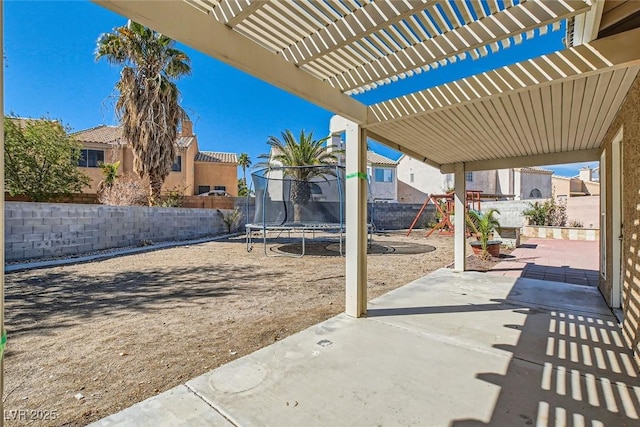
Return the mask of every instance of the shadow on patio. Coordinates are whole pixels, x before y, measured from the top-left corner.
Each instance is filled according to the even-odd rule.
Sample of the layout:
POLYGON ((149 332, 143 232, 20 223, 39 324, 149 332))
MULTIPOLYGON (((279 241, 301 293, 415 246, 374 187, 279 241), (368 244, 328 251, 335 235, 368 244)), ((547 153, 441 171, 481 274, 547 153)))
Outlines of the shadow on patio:
POLYGON ((151 425, 168 417, 180 425, 209 422, 218 425, 270 425, 343 426, 362 425, 493 426, 623 426, 638 425, 640 390, 635 363, 622 341, 618 327, 596 288, 476 273, 457 273, 443 269, 369 302, 369 317, 357 320, 342 314, 219 368, 99 422, 97 425, 151 425))

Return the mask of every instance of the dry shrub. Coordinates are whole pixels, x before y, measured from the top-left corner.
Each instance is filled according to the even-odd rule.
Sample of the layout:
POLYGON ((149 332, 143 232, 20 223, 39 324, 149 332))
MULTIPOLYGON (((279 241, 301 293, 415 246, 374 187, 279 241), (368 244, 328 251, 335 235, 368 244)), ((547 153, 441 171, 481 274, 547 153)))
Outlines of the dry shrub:
POLYGON ((106 205, 123 206, 144 205, 148 205, 148 196, 146 188, 140 181, 140 180, 130 176, 119 177, 111 186, 104 189, 98 196, 99 202, 106 205))

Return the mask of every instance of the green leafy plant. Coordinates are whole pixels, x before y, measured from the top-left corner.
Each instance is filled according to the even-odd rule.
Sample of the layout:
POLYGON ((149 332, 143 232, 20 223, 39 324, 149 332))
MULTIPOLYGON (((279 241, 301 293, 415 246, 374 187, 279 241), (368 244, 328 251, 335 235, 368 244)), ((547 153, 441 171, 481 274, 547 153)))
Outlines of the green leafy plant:
POLYGON ((99 163, 98 167, 99 166, 105 178, 99 183, 98 188, 98 192, 104 191, 105 188, 111 188, 115 183, 117 178, 118 170, 121 161, 117 161, 113 163, 99 163))
POLYGON ((241 218, 241 212, 239 208, 236 208, 233 210, 225 212, 218 210, 218 212, 227 228, 228 233, 231 233, 232 229, 235 229, 240 222, 241 218))
POLYGON ((159 199, 155 199, 154 205, 160 207, 181 207, 183 203, 184 199, 183 192, 178 189, 173 189, 159 199))
POLYGON ((5 182, 6 190, 12 195, 24 194, 35 202, 53 201, 63 196, 81 192, 83 188, 90 184, 90 179, 78 167, 82 145, 67 133, 67 129, 59 122, 48 118, 34 119, 22 119, 4 116, 4 127, 5 149, 4 155, 5 165, 5 182))
POLYGON ((246 185, 244 180, 242 179, 238 179, 238 196, 243 197, 248 196, 250 195, 250 191, 246 185))
POLYGON ((578 228, 583 228, 584 226, 582 222, 578 220, 571 220, 568 225, 569 227, 578 228))
POLYGON ((246 169, 251 166, 252 162, 248 154, 246 153, 241 153, 238 157, 238 165, 242 168, 243 176, 242 180, 244 184, 244 187, 247 187, 246 173, 246 169))
POLYGON ((491 209, 486 212, 482 212, 471 210, 470 209, 467 216, 477 231, 478 232, 482 250, 482 259, 489 259, 490 257, 488 250, 488 243, 495 231, 500 229, 500 224, 498 220, 494 215, 501 213, 496 209, 491 209))
POLYGON ((557 203, 553 192, 551 198, 543 202, 536 201, 532 203, 528 203, 528 208, 521 213, 527 218, 529 225, 538 226, 565 226, 567 222, 566 205, 557 203))

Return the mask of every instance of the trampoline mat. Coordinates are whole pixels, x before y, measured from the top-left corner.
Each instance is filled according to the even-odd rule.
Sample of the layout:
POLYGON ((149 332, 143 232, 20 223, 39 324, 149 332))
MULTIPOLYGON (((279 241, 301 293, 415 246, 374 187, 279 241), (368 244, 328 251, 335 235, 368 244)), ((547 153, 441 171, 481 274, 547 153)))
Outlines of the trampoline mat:
MULTIPOLYGON (((367 251, 368 254, 383 255, 406 255, 428 253, 436 250, 434 246, 420 244, 409 242, 389 242, 381 243, 373 242, 367 251)), ((328 242, 307 242, 305 245, 305 255, 316 256, 340 256, 340 246, 338 242, 328 242)), ((302 246, 300 242, 294 243, 287 243, 271 247, 271 251, 291 254, 302 254, 302 246)))

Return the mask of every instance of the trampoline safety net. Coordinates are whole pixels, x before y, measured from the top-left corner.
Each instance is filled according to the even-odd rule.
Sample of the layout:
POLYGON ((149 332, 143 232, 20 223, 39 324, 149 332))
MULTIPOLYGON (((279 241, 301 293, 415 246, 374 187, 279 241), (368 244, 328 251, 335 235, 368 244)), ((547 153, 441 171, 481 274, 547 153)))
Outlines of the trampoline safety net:
POLYGON ((325 225, 340 228, 344 226, 344 216, 345 172, 343 166, 307 166, 303 167, 272 167, 254 172, 252 177, 255 194, 256 208, 253 225, 267 227, 288 227, 321 228, 325 225))

